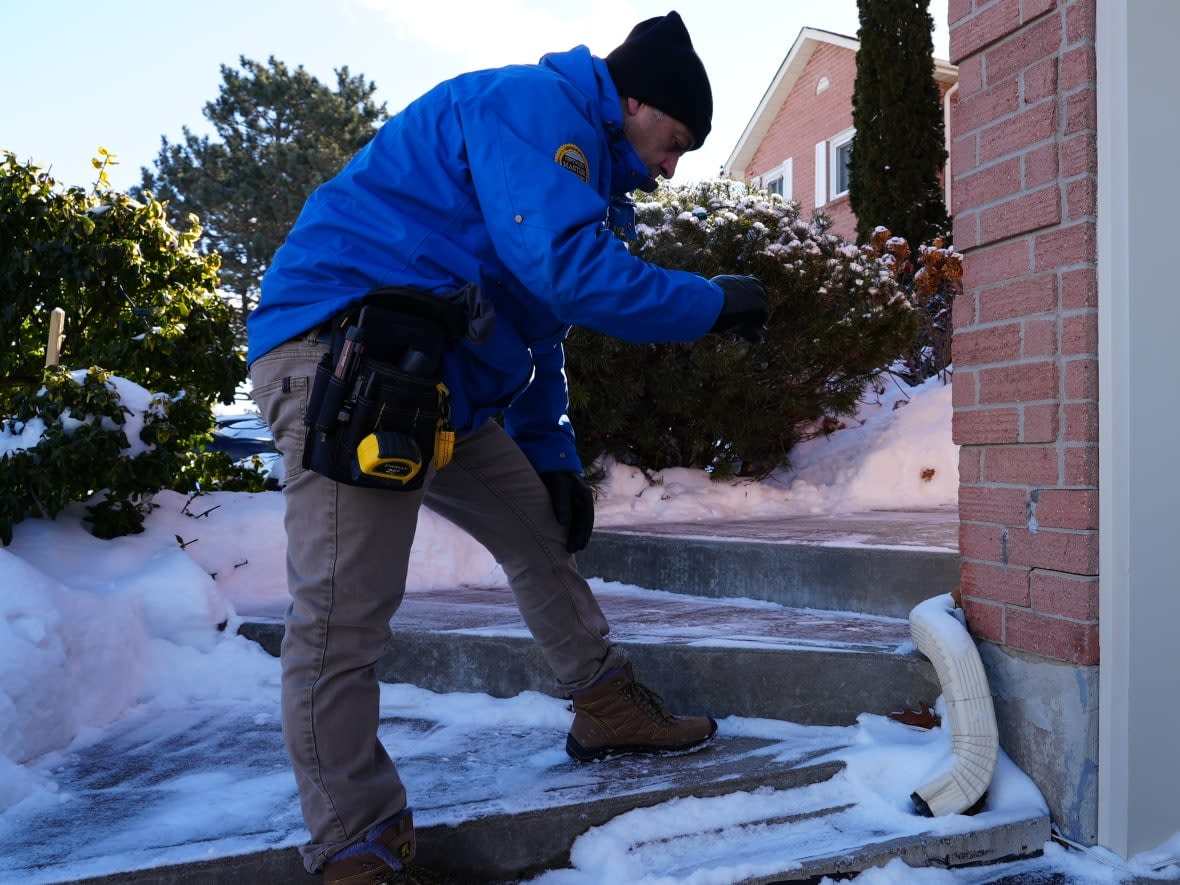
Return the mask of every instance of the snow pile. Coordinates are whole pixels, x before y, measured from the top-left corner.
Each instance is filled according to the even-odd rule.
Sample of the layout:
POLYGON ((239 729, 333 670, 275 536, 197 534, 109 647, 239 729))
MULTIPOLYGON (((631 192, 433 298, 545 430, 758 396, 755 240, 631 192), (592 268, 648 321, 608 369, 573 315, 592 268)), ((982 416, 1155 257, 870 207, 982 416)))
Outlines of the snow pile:
POLYGON ((935 376, 916 388, 905 388, 886 375, 877 389, 870 388, 856 416, 842 421, 842 428, 799 444, 791 453, 792 468, 777 472, 764 481, 712 481, 704 471, 677 468, 664 470, 651 477, 639 468, 610 463, 604 498, 597 502, 596 524, 604 527, 646 522, 754 518, 798 514, 843 513, 874 509, 934 509, 958 505, 958 447, 951 442, 951 386, 935 376))

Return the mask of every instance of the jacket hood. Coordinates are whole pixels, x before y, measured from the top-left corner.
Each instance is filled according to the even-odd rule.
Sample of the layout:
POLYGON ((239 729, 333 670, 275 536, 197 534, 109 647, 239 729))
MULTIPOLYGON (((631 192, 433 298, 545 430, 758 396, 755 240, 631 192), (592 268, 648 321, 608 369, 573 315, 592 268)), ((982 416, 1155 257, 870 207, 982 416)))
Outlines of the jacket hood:
POLYGON ((596 110, 598 124, 602 129, 609 145, 611 160, 611 195, 623 195, 635 190, 652 191, 659 185, 650 175, 636 152, 624 135, 621 100, 605 61, 593 55, 587 47, 580 45, 568 51, 548 53, 539 62, 540 66, 554 71, 581 91, 596 110))

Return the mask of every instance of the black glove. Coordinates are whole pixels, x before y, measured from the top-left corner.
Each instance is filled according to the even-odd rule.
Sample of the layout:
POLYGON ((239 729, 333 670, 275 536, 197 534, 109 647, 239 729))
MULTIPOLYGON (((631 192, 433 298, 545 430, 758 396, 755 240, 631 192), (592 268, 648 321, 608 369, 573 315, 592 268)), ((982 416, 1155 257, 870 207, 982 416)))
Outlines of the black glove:
POLYGON ((594 521, 594 500, 593 493, 580 474, 572 471, 545 471, 538 473, 550 496, 554 513, 558 521, 568 531, 566 548, 569 553, 575 553, 586 547, 592 534, 594 521))
POLYGON ((756 277, 744 275, 718 275, 710 279, 723 290, 725 298, 720 314, 710 331, 734 335, 747 341, 756 343, 762 340, 768 316, 768 298, 765 286, 756 277))

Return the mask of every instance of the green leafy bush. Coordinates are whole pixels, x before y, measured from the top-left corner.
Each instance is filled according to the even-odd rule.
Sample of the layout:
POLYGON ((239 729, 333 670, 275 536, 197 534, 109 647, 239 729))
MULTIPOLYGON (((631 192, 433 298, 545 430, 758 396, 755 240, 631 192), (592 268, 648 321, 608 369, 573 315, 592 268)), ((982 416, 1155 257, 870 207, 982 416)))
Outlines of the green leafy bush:
POLYGON ((571 333, 566 348, 571 390, 571 415, 578 432, 579 454, 588 465, 602 455, 653 470, 675 467, 705 468, 717 474, 760 477, 789 464, 790 449, 822 427, 821 418, 852 414, 866 385, 914 342, 917 311, 889 264, 868 247, 857 247, 828 232, 829 222, 820 214, 810 223, 799 218, 797 204, 730 182, 713 182, 680 189, 662 188, 638 208, 639 237, 630 248, 652 263, 711 276, 723 273, 755 274, 767 285, 770 301, 768 331, 763 342, 751 345, 711 335, 690 344, 633 345, 579 328, 571 333))
MULTIPOLYGON (((1 431, 11 437, 34 436, 34 445, 9 451, 0 463, 0 541, 11 542, 13 525, 30 513, 54 518, 71 501, 92 501, 88 508, 96 536, 111 537, 139 530, 147 503, 142 492, 167 486, 174 465, 169 451, 161 446, 133 458, 125 454, 131 445, 125 428, 133 412, 125 404, 108 374, 100 369, 71 373, 55 367, 46 371, 45 385, 33 394, 19 392, 12 396, 1 431)), ((162 398, 152 402, 142 414, 143 436, 152 439, 172 433, 166 419, 167 405, 162 398)))
POLYGON ((30 422, 40 422, 44 432, 34 445, 13 449, 0 460, 0 541, 9 542, 13 525, 30 512, 53 516, 70 500, 87 500, 96 535, 107 537, 138 530, 152 491, 185 483, 202 470, 200 451, 210 438, 213 402, 229 403, 246 373, 244 357, 234 346, 230 307, 216 293, 218 258, 199 254, 195 246, 202 231, 193 215, 187 230, 176 230, 167 221, 163 205, 152 199, 136 201, 105 186, 105 170, 113 158, 100 148, 99 183, 91 193, 79 188, 60 189, 48 173, 5 152, 0 155, 0 290, 0 417, 6 418, 8 434, 27 432, 30 422), (110 382, 112 374, 155 393, 138 440, 127 440, 122 428, 129 416, 138 420, 110 382), (66 367, 94 367, 85 377, 45 366, 50 313, 59 306, 68 317, 59 362, 66 367), (151 452, 132 457, 143 443, 151 452))

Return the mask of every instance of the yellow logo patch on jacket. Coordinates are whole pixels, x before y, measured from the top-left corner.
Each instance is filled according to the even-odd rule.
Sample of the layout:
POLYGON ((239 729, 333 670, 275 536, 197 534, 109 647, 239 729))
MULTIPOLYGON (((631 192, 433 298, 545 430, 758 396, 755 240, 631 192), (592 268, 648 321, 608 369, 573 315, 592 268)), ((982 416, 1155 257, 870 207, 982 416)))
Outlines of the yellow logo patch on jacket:
POLYGON ((559 147, 554 158, 557 163, 580 178, 588 184, 590 180, 589 166, 585 153, 578 146, 571 143, 567 143, 559 147))

